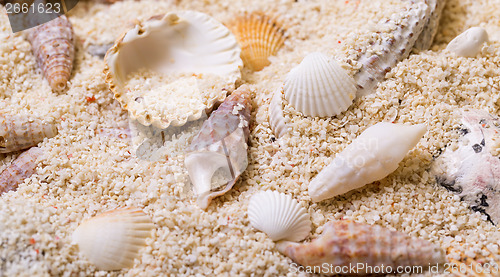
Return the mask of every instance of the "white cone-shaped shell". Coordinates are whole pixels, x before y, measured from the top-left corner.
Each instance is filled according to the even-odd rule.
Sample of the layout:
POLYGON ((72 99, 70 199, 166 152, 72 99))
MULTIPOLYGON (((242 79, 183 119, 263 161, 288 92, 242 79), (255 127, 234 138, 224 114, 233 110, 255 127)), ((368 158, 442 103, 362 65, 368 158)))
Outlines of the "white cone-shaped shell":
POLYGON ((301 206, 298 202, 289 195, 269 190, 256 193, 250 200, 248 208, 248 215, 251 225, 255 228, 265 233, 274 241, 284 240, 291 241, 300 241, 304 239, 309 235, 311 228, 311 220, 305 208, 301 206))
POLYGON ((446 49, 454 53, 459 56, 468 57, 473 57, 477 55, 481 50, 483 44, 489 40, 486 30, 480 27, 472 27, 456 37, 449 43, 446 49))
POLYGON ((107 53, 105 58, 107 65, 105 70, 107 82, 124 109, 128 110, 131 117, 146 126, 153 125, 158 128, 164 129, 171 125, 180 126, 189 121, 199 119, 205 110, 211 108, 215 102, 224 100, 228 91, 233 90, 235 81, 241 77, 240 68, 244 67, 240 55, 241 51, 233 34, 222 24, 206 14, 193 11, 182 11, 152 18, 145 22, 137 24, 134 28, 124 34, 107 53), (161 83, 153 87, 157 89, 146 89, 142 92, 138 86, 138 92, 126 90, 127 76, 143 68, 156 72, 175 77, 175 81, 169 81, 165 84, 161 83), (189 105, 189 111, 178 109, 182 105, 189 105), (210 89, 214 87, 219 89, 210 89))
POLYGON ((315 52, 306 56, 301 63, 290 71, 286 78, 284 88, 285 97, 295 109, 307 116, 315 116, 324 117, 337 115, 347 110, 355 98, 356 88, 354 79, 332 59, 321 53, 315 52))
POLYGON ((286 134, 290 130, 290 126, 289 126, 285 117, 284 116, 282 102, 283 97, 282 92, 283 94, 283 90, 280 86, 274 93, 271 100, 269 108, 269 122, 272 129, 275 135, 279 138, 286 134))
POLYGON ((365 185, 381 179, 385 177, 397 169, 399 164, 403 159, 408 151, 412 149, 426 132, 426 126, 422 124, 414 125, 393 124, 393 123, 382 122, 368 128, 349 145, 326 167, 313 179, 309 185, 308 190, 312 200, 316 202, 333 197, 364 186, 365 185))
POLYGON ((93 264, 100 270, 117 270, 132 267, 140 249, 145 245, 145 240, 149 237, 154 226, 149 217, 141 210, 137 208, 123 208, 106 212, 89 219, 76 228, 73 234, 73 242, 78 244, 79 249, 89 261, 93 264))

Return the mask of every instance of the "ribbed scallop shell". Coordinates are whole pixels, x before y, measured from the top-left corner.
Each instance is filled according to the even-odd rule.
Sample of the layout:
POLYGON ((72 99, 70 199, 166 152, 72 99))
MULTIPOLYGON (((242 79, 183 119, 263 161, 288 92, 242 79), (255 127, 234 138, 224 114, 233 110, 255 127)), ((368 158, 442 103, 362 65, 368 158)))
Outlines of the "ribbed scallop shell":
POLYGON ((71 23, 66 16, 62 15, 57 18, 50 21, 37 27, 33 28, 28 31, 28 39, 32 46, 32 50, 37 60, 39 66, 42 70, 46 79, 47 79, 51 88, 55 91, 62 91, 67 88, 67 83, 71 75, 73 64, 75 48, 74 43, 74 35, 71 23))
POLYGON ((78 244, 79 249, 89 261, 93 264, 100 270, 117 270, 132 267, 134 263, 134 259, 138 257, 139 250, 146 245, 146 240, 151 234, 151 230, 155 227, 149 218, 141 209, 133 208, 121 208, 102 213, 85 221, 77 227, 73 234, 73 243, 78 244))
POLYGON ((28 148, 36 145, 45 138, 51 138, 58 134, 55 124, 43 121, 43 120, 27 116, 14 115, 0 114, 0 153, 5 153, 12 152, 28 148))
POLYGON ((249 135, 249 126, 252 107, 249 87, 246 85, 242 85, 229 96, 210 116, 204 123, 201 128, 199 133, 193 138, 189 148, 189 153, 186 154, 185 163, 197 199, 197 203, 202 209, 206 209, 213 198, 222 195, 231 189, 248 165, 248 159, 247 155, 248 147, 247 142, 249 135))
POLYGON ((317 51, 306 56, 301 63, 290 71, 287 76, 284 85, 284 94, 289 103, 300 112, 307 116, 315 116, 324 117, 337 115, 347 110, 354 100, 356 91, 355 82, 353 78, 332 59, 317 51))
POLYGON ((350 266, 359 263, 364 264, 365 268, 359 268, 356 274, 365 274, 370 272, 365 270, 369 267, 382 266, 396 268, 400 266, 426 266, 433 264, 443 263, 446 261, 443 249, 425 240, 411 237, 403 233, 391 230, 375 225, 371 225, 353 222, 348 220, 328 222, 324 227, 323 234, 316 239, 308 243, 298 243, 285 241, 277 243, 276 247, 282 253, 286 255, 299 264, 306 266, 323 266, 328 263, 328 268, 350 266))
POLYGON ((274 241, 284 240, 291 241, 300 241, 306 238, 309 234, 311 230, 311 220, 305 208, 301 206, 298 202, 289 195, 275 191, 260 191, 251 197, 248 208, 248 215, 251 225, 255 228, 265 233, 274 241))
POLYGON ((335 158, 332 162, 321 171, 310 183, 308 188, 309 194, 314 202, 316 202, 333 197, 364 186, 368 184, 386 177, 398 168, 399 164, 410 150, 418 143, 427 130, 425 124, 412 125, 396 124, 385 122, 380 122, 368 128, 340 153, 335 158))
POLYGON ((242 50, 241 57, 245 66, 254 71, 258 71, 270 64, 268 57, 276 54, 278 50, 282 47, 286 38, 285 34, 286 30, 281 25, 276 18, 267 15, 261 12, 255 12, 251 13, 246 13, 243 15, 238 17, 233 21, 227 24, 235 36, 242 50))
POLYGON ((38 165, 37 160, 39 157, 43 155, 43 150, 37 147, 33 147, 20 155, 5 169, 4 169, 0 175, 0 195, 11 190, 17 189, 18 185, 24 182, 25 179, 31 177, 31 175, 35 173, 36 166, 38 165))
POLYGON ((286 134, 291 129, 284 115, 282 103, 283 95, 283 87, 278 88, 273 94, 270 104, 269 109, 269 122, 272 129, 275 135, 279 138, 286 134))
MULTIPOLYGON (((107 65, 105 69, 106 81, 123 108, 128 110, 131 118, 146 126, 153 124, 156 128, 164 129, 171 125, 180 126, 191 120, 197 120, 202 116, 206 109, 210 109, 216 102, 224 100, 228 92, 233 90, 235 81, 241 77, 240 69, 243 65, 240 55, 241 51, 234 36, 225 26, 206 14, 194 11, 182 11, 153 17, 143 23, 139 23, 120 37, 115 44, 107 53, 105 59, 107 65), (160 72, 169 76, 175 76, 175 81, 164 85, 168 87, 160 92, 144 91, 142 95, 137 95, 125 89, 128 75, 144 68, 156 72, 160 72), (197 106, 186 112, 180 112, 176 103, 162 103, 159 93, 168 93, 174 95, 180 95, 202 101, 201 105, 197 106), (208 93, 207 88, 217 86, 223 89, 208 93), (160 107, 154 110, 141 105, 154 105, 160 107), (180 73, 185 75, 177 77, 180 73)), ((172 101, 176 101, 177 97, 173 97, 172 101)))

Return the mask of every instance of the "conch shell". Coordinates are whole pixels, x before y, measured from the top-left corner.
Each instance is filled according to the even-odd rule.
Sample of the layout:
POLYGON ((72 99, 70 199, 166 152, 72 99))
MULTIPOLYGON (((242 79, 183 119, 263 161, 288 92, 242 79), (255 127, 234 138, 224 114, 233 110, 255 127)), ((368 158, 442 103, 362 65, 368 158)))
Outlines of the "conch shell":
POLYGON ((374 43, 370 48, 378 50, 374 53, 371 51, 367 51, 358 58, 358 62, 363 65, 360 69, 354 76, 358 87, 357 94, 357 98, 374 92, 378 83, 384 79, 386 74, 400 61, 404 59, 409 55, 425 26, 429 21, 431 14, 431 7, 423 0, 417 0, 412 2, 408 10, 395 14, 384 23, 384 28, 394 29, 388 37, 374 43))
POLYGON ((381 179, 385 177, 397 169, 399 164, 403 159, 409 150, 412 149, 426 132, 426 126, 422 124, 416 125, 411 125, 395 124, 386 122, 382 122, 369 127, 339 154, 335 158, 335 159, 314 178, 309 185, 308 190, 312 200, 316 202, 333 197, 364 186, 365 185, 381 179))
POLYGON ((240 175, 246 168, 248 164, 247 149, 247 142, 249 135, 249 124, 252 105, 251 106, 250 92, 248 86, 243 85, 231 94, 208 119, 203 125, 200 131, 193 140, 190 146, 190 151, 185 158, 185 165, 192 183, 194 191, 197 197, 197 203, 202 209, 206 209, 213 198, 222 195, 232 188, 240 175))
POLYGON ((14 115, 0 114, 0 153, 7 153, 29 148, 36 145, 45 138, 51 138, 58 134, 56 126, 52 123, 45 122, 41 120, 27 116, 14 115))
POLYGON ((37 162, 39 158, 43 155, 43 149, 36 147, 32 147, 27 151, 18 156, 6 169, 4 169, 0 175, 0 195, 9 191, 17 189, 18 185, 24 182, 25 179, 31 177, 31 175, 35 173, 36 168, 38 164, 37 162))
POLYGON ((299 264, 312 267, 327 264, 331 267, 340 267, 352 265, 363 264, 363 268, 357 266, 357 272, 347 272, 353 274, 371 274, 369 267, 373 268, 382 266, 396 268, 400 266, 424 266, 445 262, 445 255, 443 250, 427 241, 411 237, 403 233, 394 231, 375 225, 362 224, 346 220, 340 220, 327 223, 321 236, 309 243, 298 243, 286 241, 278 242, 276 246, 278 250, 299 264))
POLYGON ((51 88, 55 91, 60 92, 67 88, 67 83, 71 75, 73 64, 75 48, 74 43, 74 35, 71 23, 64 14, 57 18, 37 27, 33 28, 28 31, 28 39, 31 43, 33 52, 35 54, 39 66, 42 70, 46 79, 47 79, 51 88))

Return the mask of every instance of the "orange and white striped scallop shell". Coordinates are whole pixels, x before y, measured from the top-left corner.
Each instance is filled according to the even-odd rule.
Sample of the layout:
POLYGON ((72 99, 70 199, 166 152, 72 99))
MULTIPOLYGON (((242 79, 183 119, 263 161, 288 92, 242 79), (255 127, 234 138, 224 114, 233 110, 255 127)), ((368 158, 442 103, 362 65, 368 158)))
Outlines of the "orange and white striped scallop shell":
POLYGON ((59 17, 37 27, 31 28, 28 32, 28 39, 32 46, 32 50, 42 71, 50 86, 55 91, 59 92, 67 89, 67 83, 71 75, 73 64, 75 48, 74 43, 74 35, 72 25, 65 15, 59 17))

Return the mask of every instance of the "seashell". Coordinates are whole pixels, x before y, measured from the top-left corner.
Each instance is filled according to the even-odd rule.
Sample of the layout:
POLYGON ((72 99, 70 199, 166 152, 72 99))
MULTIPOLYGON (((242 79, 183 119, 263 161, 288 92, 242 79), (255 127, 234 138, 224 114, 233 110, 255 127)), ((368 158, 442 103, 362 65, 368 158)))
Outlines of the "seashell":
POLYGON ((213 198, 224 194, 235 184, 241 174, 246 168, 248 164, 247 149, 247 142, 249 135, 249 126, 250 116, 252 108, 250 96, 249 86, 243 85, 231 94, 208 119, 202 126, 199 133, 192 140, 189 151, 185 158, 185 164, 197 198, 197 203, 202 209, 206 209, 213 198))
POLYGON ((353 222, 348 220, 339 220, 325 224, 322 235, 309 243, 300 243, 284 241, 276 243, 277 249, 295 262, 304 266, 322 266, 329 263, 329 268, 341 267, 359 263, 365 264, 363 268, 359 267, 356 274, 371 274, 370 268, 382 266, 396 268, 400 266, 426 266, 430 264, 445 263, 445 252, 439 247, 425 240, 411 237, 403 233, 391 230, 375 225, 371 225, 353 222))
POLYGON ((316 202, 333 197, 364 186, 373 182, 384 178, 397 169, 399 164, 403 159, 408 151, 412 149, 426 132, 426 126, 422 124, 415 125, 393 124, 394 123, 380 122, 368 128, 340 153, 336 156, 334 160, 317 175, 310 183, 308 188, 309 194, 314 202, 316 202))
MULTIPOLYGON (((479 263, 475 260, 464 253, 451 247, 447 248, 447 253, 451 254, 449 260, 450 269, 450 273, 454 276, 459 276, 482 277, 494 277, 499 275, 496 269, 490 268, 490 265, 487 263, 479 263), (458 260, 453 257, 460 257, 458 260)), ((490 251, 485 247, 480 251, 483 253, 489 253, 489 257, 496 255, 490 251)), ((478 259, 477 255, 475 258, 478 259)))
POLYGON ((55 91, 62 91, 67 88, 67 83, 71 75, 73 64, 75 48, 74 43, 74 35, 71 23, 66 16, 62 15, 57 18, 50 21, 37 27, 33 28, 28 31, 28 39, 32 46, 33 53, 36 57, 39 66, 42 70, 51 88, 55 91))
POLYGON ((58 132, 55 124, 45 122, 39 119, 32 118, 27 116, 0 114, 0 153, 7 153, 29 148, 36 145, 45 138, 53 138, 58 132))
POLYGON ((462 126, 456 148, 448 148, 435 160, 431 172, 435 177, 437 183, 460 197, 460 199, 468 203, 473 211, 478 211, 486 215, 488 220, 495 224, 500 223, 500 118, 481 110, 471 110, 462 113, 462 126))
POLYGON ((43 155, 43 150, 37 147, 33 147, 18 156, 8 167, 4 169, 0 175, 0 195, 9 191, 14 190, 26 179, 30 177, 36 172, 37 162, 38 158, 43 155))
POLYGON ((286 38, 285 34, 286 30, 278 22, 277 18, 269 16, 261 12, 255 12, 251 13, 246 13, 243 15, 238 17, 227 25, 231 30, 235 36, 242 50, 241 57, 245 66, 254 71, 259 71, 270 64, 268 57, 276 54, 278 50, 282 47, 286 38))
POLYGON ((439 23, 441 18, 442 12, 446 4, 447 0, 428 0, 427 3, 430 9, 430 15, 419 37, 415 43, 414 48, 420 50, 425 50, 429 49, 432 44, 439 27, 439 23))
POLYGON ((105 69, 106 79, 115 97, 128 112, 131 118, 146 126, 152 125, 163 130, 171 125, 182 126, 188 121, 198 119, 217 102, 224 100, 228 91, 232 91, 236 80, 241 77, 240 69, 243 65, 240 56, 241 51, 232 33, 218 21, 203 13, 192 11, 183 11, 153 17, 145 22, 137 24, 118 39, 115 44, 107 53, 105 59, 107 65, 105 69))
POLYGON ((375 91, 378 83, 384 79, 386 74, 400 61, 406 58, 410 53, 425 26, 429 21, 431 10, 431 6, 427 5, 425 0, 412 1, 410 8, 400 13, 395 13, 391 18, 384 22, 380 29, 393 29, 392 33, 388 34, 385 39, 375 42, 369 49, 374 49, 376 53, 373 51, 366 51, 358 58, 358 62, 363 65, 354 76, 355 81, 357 85, 357 96, 359 97, 367 95, 375 91))
POLYGON ((352 104, 356 91, 355 82, 353 78, 332 59, 321 53, 315 52, 306 56, 301 63, 290 71, 286 77, 284 85, 284 95, 288 102, 299 111, 308 116, 318 116, 322 117, 329 116, 334 116, 346 111, 348 107, 352 104))
POLYGON ((449 43, 446 49, 454 53, 459 56, 466 57, 475 57, 481 50, 484 43, 489 41, 488 32, 487 34, 486 30, 480 27, 472 27, 456 37, 449 43))
POLYGON ((311 220, 305 208, 301 206, 298 202, 289 195, 275 191, 260 191, 251 197, 248 208, 248 215, 251 225, 258 230, 262 231, 268 235, 274 241, 284 240, 291 241, 300 241, 306 238, 309 234, 311 230, 311 220))
POLYGON ((288 124, 287 120, 284 116, 282 104, 283 94, 283 88, 281 87, 275 91, 271 100, 269 108, 269 122, 272 129, 275 135, 279 138, 289 132, 290 128, 288 124))
POLYGON ((89 219, 78 226, 72 235, 73 243, 77 244, 80 250, 88 260, 100 270, 119 270, 123 268, 129 268, 133 266, 135 258, 139 256, 139 250, 146 245, 146 240, 151 234, 151 230, 155 227, 150 219, 140 208, 121 208, 105 212, 89 219))

